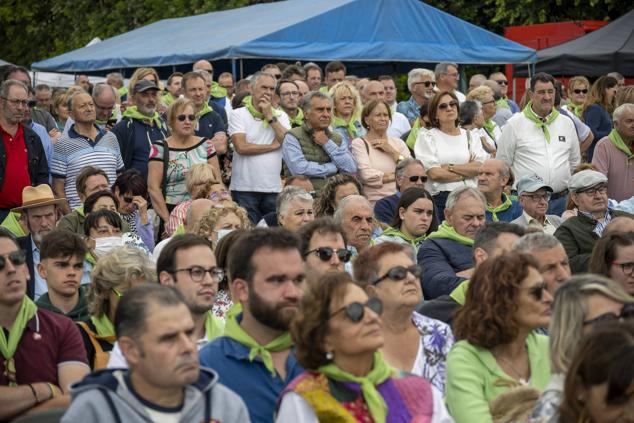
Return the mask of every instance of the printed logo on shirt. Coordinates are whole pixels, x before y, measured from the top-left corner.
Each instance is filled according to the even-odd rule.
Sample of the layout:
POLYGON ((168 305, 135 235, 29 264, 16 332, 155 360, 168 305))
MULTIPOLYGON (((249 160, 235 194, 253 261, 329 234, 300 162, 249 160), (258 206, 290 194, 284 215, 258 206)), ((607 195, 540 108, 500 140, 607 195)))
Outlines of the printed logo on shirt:
POLYGON ((558 138, 559 142, 566 142, 566 137, 564 136, 559 136, 558 138))

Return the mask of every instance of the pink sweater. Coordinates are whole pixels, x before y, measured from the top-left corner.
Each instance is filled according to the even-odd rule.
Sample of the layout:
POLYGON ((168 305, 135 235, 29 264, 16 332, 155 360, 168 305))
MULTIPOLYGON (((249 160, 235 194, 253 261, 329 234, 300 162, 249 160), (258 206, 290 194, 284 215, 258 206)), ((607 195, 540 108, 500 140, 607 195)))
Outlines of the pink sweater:
POLYGON ((604 137, 597 143, 592 160, 592 164, 596 166, 598 170, 607 176, 608 180, 608 197, 619 202, 631 198, 634 194, 634 159, 628 161, 626 156, 623 152, 616 148, 609 138, 604 137))

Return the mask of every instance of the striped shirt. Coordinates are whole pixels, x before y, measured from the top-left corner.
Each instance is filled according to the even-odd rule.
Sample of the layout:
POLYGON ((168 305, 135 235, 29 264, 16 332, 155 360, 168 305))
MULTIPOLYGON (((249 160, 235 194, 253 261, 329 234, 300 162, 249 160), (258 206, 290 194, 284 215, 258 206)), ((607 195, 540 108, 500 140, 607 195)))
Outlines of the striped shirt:
POLYGON ((116 136, 110 132, 105 132, 96 127, 98 134, 94 141, 77 133, 73 125, 66 135, 62 135, 54 146, 51 167, 52 178, 65 179, 65 195, 72 210, 81 204, 76 188, 75 182, 78 175, 85 166, 94 166, 103 169, 111 182, 115 180, 117 172, 123 171, 124 165, 116 136))

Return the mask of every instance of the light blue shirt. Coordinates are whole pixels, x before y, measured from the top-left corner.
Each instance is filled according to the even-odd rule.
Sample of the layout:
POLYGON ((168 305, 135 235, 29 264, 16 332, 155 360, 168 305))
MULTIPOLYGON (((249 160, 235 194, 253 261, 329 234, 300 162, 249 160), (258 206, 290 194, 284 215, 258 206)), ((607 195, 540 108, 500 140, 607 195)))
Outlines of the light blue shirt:
POLYGON ((51 163, 53 152, 53 145, 49 135, 45 127, 32 121, 31 120, 30 127, 39 137, 43 146, 47 160, 48 165, 49 177, 49 184, 53 183, 52 182, 51 169, 51 163))
POLYGON ((412 122, 420 116, 420 106, 415 100, 412 96, 406 101, 400 102, 397 106, 396 111, 405 115, 410 122, 412 122))
POLYGON ((323 148, 331 159, 331 162, 321 164, 316 162, 308 161, 305 157, 298 139, 289 133, 287 133, 284 138, 282 150, 284 161, 293 175, 304 175, 309 177, 326 178, 339 172, 346 173, 355 173, 357 169, 356 163, 347 142, 343 138, 340 146, 330 139, 326 143, 323 148))

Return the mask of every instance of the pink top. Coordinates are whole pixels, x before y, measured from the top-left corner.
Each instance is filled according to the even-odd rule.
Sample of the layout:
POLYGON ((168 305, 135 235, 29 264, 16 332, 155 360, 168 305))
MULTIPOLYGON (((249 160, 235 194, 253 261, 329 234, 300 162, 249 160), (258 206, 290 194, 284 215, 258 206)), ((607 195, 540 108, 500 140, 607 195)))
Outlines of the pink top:
POLYGON ((608 180, 608 197, 619 202, 631 198, 634 194, 634 160, 628 160, 625 154, 620 150, 616 148, 609 138, 603 137, 597 144, 595 148, 592 163, 601 172, 607 176, 608 180))
MULTIPOLYGON (((381 198, 392 195, 396 193, 396 182, 382 183, 383 174, 395 171, 396 163, 391 155, 375 148, 369 143, 360 138, 357 138, 352 141, 351 149, 356 162, 360 178, 363 183, 366 196, 372 205, 381 198)), ((405 143, 400 138, 388 137, 389 144, 397 150, 405 158, 411 158, 411 154, 405 143)))
POLYGON ((184 223, 187 212, 189 206, 193 200, 189 199, 179 204, 174 208, 170 214, 169 220, 166 226, 165 230, 168 236, 172 236, 178 227, 179 226, 184 223))

